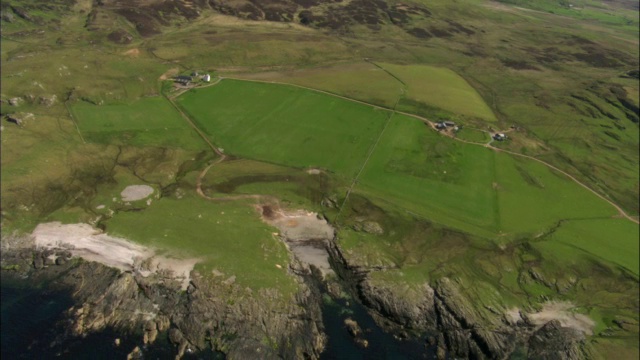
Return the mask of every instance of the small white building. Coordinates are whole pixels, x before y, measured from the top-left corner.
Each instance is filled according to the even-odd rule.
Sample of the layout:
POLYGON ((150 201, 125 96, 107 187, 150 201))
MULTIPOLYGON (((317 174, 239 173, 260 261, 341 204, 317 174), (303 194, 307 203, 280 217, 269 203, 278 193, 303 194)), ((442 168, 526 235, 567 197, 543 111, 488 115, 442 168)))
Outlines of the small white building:
POLYGON ((494 135, 494 139, 498 141, 502 141, 507 139, 507 136, 503 133, 498 133, 494 135))
POLYGON ((211 78, 209 74, 205 74, 202 78, 203 81, 206 82, 210 82, 211 78))

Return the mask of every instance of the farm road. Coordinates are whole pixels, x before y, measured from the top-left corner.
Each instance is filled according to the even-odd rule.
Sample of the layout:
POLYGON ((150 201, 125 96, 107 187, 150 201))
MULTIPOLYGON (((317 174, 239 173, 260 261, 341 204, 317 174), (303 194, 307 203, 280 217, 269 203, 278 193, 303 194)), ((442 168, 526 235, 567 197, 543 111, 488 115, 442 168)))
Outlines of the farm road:
MULTIPOLYGON (((626 213, 619 205, 580 181, 570 174, 538 158, 495 147, 491 144, 492 140, 487 143, 481 143, 464 140, 452 136, 448 134, 444 134, 436 129, 435 123, 424 117, 414 114, 395 110, 395 104, 393 109, 329 92, 304 86, 274 81, 244 79, 229 77, 220 77, 217 81, 205 86, 213 86, 219 84, 222 80, 226 79, 249 82, 286 85, 321 93, 349 101, 366 105, 378 109, 382 109, 390 111, 394 114, 400 114, 420 120, 427 124, 435 131, 454 140, 473 145, 485 147, 493 150, 528 159, 538 162, 555 171, 562 174, 580 186, 586 189, 615 208, 621 217, 640 225, 639 219, 626 213)), ((169 101, 180 113, 186 121, 190 124, 221 159, 204 170, 204 174, 212 166, 223 161, 226 157, 218 148, 213 145, 199 128, 194 123, 173 101, 173 99, 166 97, 169 101)), ((198 184, 199 194, 206 197, 198 184)), ((357 176, 349 189, 349 193, 356 182, 357 176)), ((246 198, 250 195, 238 195, 242 198, 246 198)), ((208 198, 222 201, 223 198, 208 198)), ((255 198, 262 195, 251 195, 255 198)), ((371 151, 367 159, 371 156, 371 151)), ((361 169, 358 175, 363 171, 361 169)), ((376 143, 380 140, 380 136, 376 143)))

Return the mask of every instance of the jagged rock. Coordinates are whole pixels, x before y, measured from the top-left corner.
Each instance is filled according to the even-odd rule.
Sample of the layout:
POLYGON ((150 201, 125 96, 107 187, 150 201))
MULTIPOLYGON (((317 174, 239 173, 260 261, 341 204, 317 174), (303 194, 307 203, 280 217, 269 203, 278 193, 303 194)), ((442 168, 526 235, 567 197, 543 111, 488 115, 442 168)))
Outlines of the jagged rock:
POLYGON ((15 113, 13 114, 9 114, 5 117, 7 121, 11 122, 21 127, 25 126, 26 125, 28 120, 34 119, 34 115, 31 113, 15 113))
POLYGON ((13 14, 3 12, 1 16, 2 21, 9 22, 7 23, 12 23, 14 20, 15 19, 13 14))
POLYGON ((369 344, 367 339, 357 338, 353 341, 359 346, 365 348, 367 348, 369 344))
POLYGON ((10 99, 9 98, 8 103, 12 106, 19 106, 21 104, 22 100, 22 99, 18 97, 15 97, 10 99))
POLYGON ((170 322, 169 318, 163 315, 159 315, 156 319, 157 327, 158 331, 162 332, 163 331, 167 330, 170 326, 170 322))
POLYGON ((457 286, 449 278, 440 278, 435 285, 435 301, 439 324, 439 329, 443 332, 450 355, 466 358, 470 357, 479 358, 503 358, 513 351, 515 340, 514 331, 502 326, 502 319, 497 314, 494 319, 483 319, 478 315, 469 301, 459 291, 457 286))
POLYGON ((322 199, 321 204, 323 207, 332 208, 337 208, 338 206, 338 200, 336 195, 331 195, 333 196, 326 197, 322 199))
POLYGON ((375 283, 368 279, 364 279, 360 284, 359 289, 361 294, 364 298, 366 304, 380 314, 391 319, 400 325, 411 328, 422 329, 431 328, 435 327, 434 291, 429 285, 425 284, 421 287, 413 288, 405 288, 399 289, 397 284, 375 283), (401 292, 404 296, 397 296, 401 292))
POLYGON ((436 352, 436 356, 438 360, 445 360, 446 358, 446 350, 444 346, 440 346, 440 344, 437 348, 436 352))
POLYGON ((40 257, 36 257, 33 261, 33 265, 35 269, 42 269, 44 266, 44 260, 40 257))
POLYGON ((15 124, 21 127, 24 125, 22 118, 14 114, 9 114, 11 115, 6 115, 6 120, 15 124))
POLYGON ((175 328, 173 328, 169 330, 169 339, 171 343, 176 344, 180 344, 184 338, 183 334, 182 333, 179 329, 175 328))
POLYGON ((187 288, 187 294, 193 294, 197 289, 193 283, 194 282, 190 282, 187 288))
POLYGON ((372 221, 367 221, 363 223, 363 225, 362 229, 366 232, 372 234, 380 235, 384 233, 384 231, 380 224, 376 222, 372 221))
POLYGON ((11 6, 11 10, 19 17, 25 20, 29 21, 33 21, 33 19, 27 11, 23 8, 16 6, 11 6))
POLYGON ((58 256, 55 261, 56 265, 64 265, 67 261, 64 257, 60 256, 58 256))
POLYGON ((145 344, 151 344, 156 340, 158 333, 157 325, 155 321, 151 320, 149 320, 144 324, 143 329, 144 329, 143 342, 145 344))
POLYGON ((55 104, 57 100, 57 96, 55 94, 48 97, 46 96, 40 96, 38 99, 38 103, 41 105, 49 107, 55 104))
POLYGON ((358 337, 362 332, 361 328, 360 327, 356 321, 350 318, 344 319, 344 323, 347 328, 348 332, 354 337, 358 337))
POLYGON ((127 355, 127 360, 142 359, 142 353, 140 347, 136 346, 132 351, 132 352, 127 355))
POLYGON ((583 345, 584 337, 580 331, 570 328, 563 328, 558 320, 553 320, 548 322, 539 329, 530 337, 529 341, 528 358, 538 360, 576 360, 585 358, 585 354, 583 350, 583 345))

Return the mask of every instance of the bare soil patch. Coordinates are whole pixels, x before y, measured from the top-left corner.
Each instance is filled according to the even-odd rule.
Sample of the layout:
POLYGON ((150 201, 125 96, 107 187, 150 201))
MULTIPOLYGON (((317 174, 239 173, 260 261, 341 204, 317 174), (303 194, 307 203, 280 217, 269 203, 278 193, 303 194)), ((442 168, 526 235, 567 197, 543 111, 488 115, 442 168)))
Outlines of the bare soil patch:
POLYGON ((153 273, 163 273, 182 280, 182 288, 186 289, 190 280, 190 274, 199 259, 181 259, 157 256, 153 249, 134 243, 122 238, 110 236, 87 224, 63 224, 59 222, 39 224, 33 232, 32 236, 37 247, 52 249, 69 249, 74 256, 79 256, 86 260, 96 262, 125 271, 138 271, 142 276, 147 276, 153 273))
POLYGON ((541 326, 552 320, 558 320, 562 326, 572 328, 578 330, 587 335, 592 335, 592 331, 596 323, 586 315, 571 312, 571 309, 575 306, 569 302, 547 302, 543 307, 541 311, 527 315, 528 319, 537 326, 541 326))
POLYGON ((134 48, 122 53, 125 55, 133 57, 138 57, 140 53, 140 50, 138 48, 134 48))
POLYGON ((324 219, 318 217, 316 213, 301 210, 293 211, 285 211, 281 209, 277 209, 269 205, 264 205, 259 208, 261 212, 263 221, 278 228, 281 236, 290 250, 299 261, 307 266, 313 266, 319 269, 324 275, 334 273, 329 262, 329 255, 326 249, 328 242, 332 240, 335 234, 333 227, 324 219))
POLYGON ((162 80, 167 80, 179 74, 179 68, 173 68, 168 70, 160 76, 159 80, 164 81, 162 80))
POLYGON ((121 193, 122 199, 124 201, 135 201, 144 199, 151 195, 154 191, 153 187, 146 185, 130 185, 125 188, 121 193))

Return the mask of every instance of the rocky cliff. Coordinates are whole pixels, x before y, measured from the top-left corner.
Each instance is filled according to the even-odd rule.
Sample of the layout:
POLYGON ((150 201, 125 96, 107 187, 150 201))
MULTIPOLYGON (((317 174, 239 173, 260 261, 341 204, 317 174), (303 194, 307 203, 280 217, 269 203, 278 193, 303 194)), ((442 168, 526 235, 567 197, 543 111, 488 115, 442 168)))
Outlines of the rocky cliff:
POLYGON ((478 359, 506 359, 517 351, 526 351, 528 357, 538 359, 582 359, 588 357, 589 347, 583 334, 575 329, 564 327, 556 320, 552 320, 541 326, 533 323, 524 315, 517 314, 517 319, 512 319, 496 311, 479 312, 475 303, 460 291, 460 284, 446 277, 414 287, 402 284, 378 281, 371 275, 377 271, 387 271, 376 266, 369 268, 360 262, 350 263, 349 257, 344 255, 338 244, 333 243, 330 252, 335 262, 342 262, 344 269, 342 276, 351 276, 350 280, 362 302, 367 306, 378 323, 385 328, 405 336, 425 332, 432 334, 430 341, 438 346, 437 356, 442 359, 447 357, 478 359))
MULTIPOLYGON (((157 275, 143 277, 139 274, 117 270, 97 263, 68 258, 64 251, 41 251, 28 249, 2 251, 2 276, 28 279, 31 283, 48 289, 69 290, 76 304, 67 311, 66 334, 60 334, 60 341, 109 328, 138 334, 145 344, 154 342, 160 336, 166 336, 175 347, 177 359, 186 352, 212 348, 226 353, 229 359, 270 358, 310 359, 318 358, 326 339, 319 330, 321 324, 319 296, 300 279, 299 290, 292 298, 285 298, 275 291, 267 289, 256 291, 240 287, 227 279, 203 276, 194 271, 188 290, 181 292, 179 282, 169 276, 157 275), (51 261, 55 257, 66 260, 51 261)), ((132 350, 131 357, 139 356, 141 352, 132 350)))

